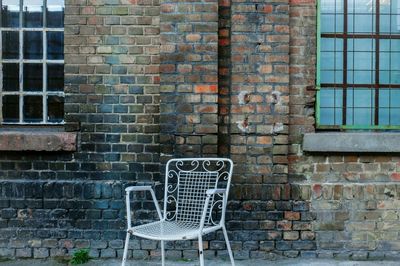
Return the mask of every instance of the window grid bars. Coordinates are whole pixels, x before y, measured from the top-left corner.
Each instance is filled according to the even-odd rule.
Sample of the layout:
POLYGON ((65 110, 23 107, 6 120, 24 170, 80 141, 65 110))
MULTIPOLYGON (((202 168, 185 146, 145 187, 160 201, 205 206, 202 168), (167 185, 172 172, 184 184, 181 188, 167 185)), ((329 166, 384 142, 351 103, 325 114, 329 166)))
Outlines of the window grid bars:
MULTIPOLYGON (((0 124, 7 124, 33 125, 37 124, 64 124, 64 120, 61 122, 48 122, 48 103, 47 99, 49 95, 64 97, 65 95, 63 91, 59 92, 47 92, 47 63, 64 64, 64 60, 47 60, 47 32, 64 32, 64 28, 47 28, 47 0, 43 0, 42 19, 43 26, 38 28, 23 28, 23 0, 19 0, 19 28, 3 27, 5 28, 0 27, 0 51, 2 50, 2 31, 19 32, 19 59, 2 59, 2 53, 0 52, 0 63, 2 68, 3 63, 19 63, 19 91, 17 92, 11 91, 3 92, 3 82, 0 78, 0 124), (23 82, 24 73, 23 69, 24 63, 42 63, 42 92, 32 92, 30 91, 24 92, 24 80, 23 82), (24 45, 24 33, 29 31, 42 32, 42 60, 38 59, 23 59, 24 45), (24 114, 23 110, 24 106, 24 96, 31 96, 29 95, 42 96, 42 122, 24 122, 24 114), (19 122, 4 122, 3 115, 3 95, 18 95, 19 99, 19 122)), ((2 12, 0 12, 0 24, 2 20, 2 12)), ((0 0, 0 8, 2 8, 2 0, 0 0)))
MULTIPOLYGON (((389 13, 390 23, 389 34, 380 34, 380 4, 379 0, 374 0, 375 12, 372 22, 374 24, 373 20, 375 20, 375 34, 372 29, 370 34, 356 33, 352 34, 348 33, 348 5, 347 1, 343 1, 343 16, 343 33, 321 33, 321 0, 317 0, 317 6, 318 10, 317 15, 317 71, 316 85, 317 89, 316 116, 316 120, 317 128, 326 129, 330 128, 357 129, 399 129, 400 125, 391 125, 391 113, 394 109, 391 105, 391 88, 397 89, 400 88, 400 84, 379 84, 380 80, 380 68, 379 64, 380 40, 388 39, 390 47, 393 39, 400 39, 400 35, 392 35, 392 17, 393 13, 391 7, 389 13), (364 38, 372 38, 375 42, 375 51, 371 50, 371 58, 375 53, 375 69, 371 69, 371 72, 375 71, 375 82, 363 84, 349 84, 347 81, 347 49, 348 39, 362 39, 364 38), (333 84, 327 83, 321 85, 321 38, 343 39, 343 84, 336 84, 336 76, 333 84), (370 88, 372 93, 375 91, 374 97, 370 97, 372 102, 374 100, 375 105, 371 104, 375 118, 371 117, 372 121, 371 125, 354 125, 354 110, 358 107, 354 107, 354 92, 353 95, 353 105, 351 108, 353 113, 352 117, 353 125, 347 125, 347 90, 350 86, 353 91, 358 87, 366 88, 370 88), (320 89, 326 87, 334 87, 334 96, 336 99, 336 89, 341 87, 343 91, 342 96, 342 123, 340 126, 334 125, 321 125, 321 104, 320 106, 321 94, 320 89), (379 96, 381 88, 389 88, 389 102, 389 125, 379 125, 379 96)), ((392 70, 391 59, 389 55, 389 81, 391 81, 392 70)), ((334 100, 333 109, 336 110, 336 100, 334 100)), ((336 54, 336 41, 334 41, 334 50, 336 54)), ((355 16, 353 16, 353 28, 355 24, 355 16)), ((334 121, 336 121, 336 112, 334 111, 334 121)), ((335 5, 335 23, 336 21, 336 3, 335 5)), ((354 55, 353 57, 353 73, 354 71, 354 55)), ((354 14, 358 14, 354 10, 354 14)), ((391 47, 389 51, 391 54, 391 47)), ((336 61, 334 67, 336 68, 336 61)), ((354 6, 356 1, 353 2, 354 6)))

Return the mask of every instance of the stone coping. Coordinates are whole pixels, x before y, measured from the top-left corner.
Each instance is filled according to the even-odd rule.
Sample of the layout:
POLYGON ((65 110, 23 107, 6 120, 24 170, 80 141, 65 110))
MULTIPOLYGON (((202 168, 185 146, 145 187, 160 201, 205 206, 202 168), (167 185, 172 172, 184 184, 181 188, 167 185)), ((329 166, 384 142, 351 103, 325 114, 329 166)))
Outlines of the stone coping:
POLYGON ((4 131, 0 133, 0 150, 3 151, 76 151, 77 133, 73 132, 62 132, 40 131, 4 131))
POLYGON ((380 133, 372 132, 351 132, 345 133, 331 132, 329 133, 308 133, 304 135, 303 144, 303 150, 309 152, 329 152, 362 153, 366 152, 385 153, 400 153, 400 132, 384 132, 380 133))

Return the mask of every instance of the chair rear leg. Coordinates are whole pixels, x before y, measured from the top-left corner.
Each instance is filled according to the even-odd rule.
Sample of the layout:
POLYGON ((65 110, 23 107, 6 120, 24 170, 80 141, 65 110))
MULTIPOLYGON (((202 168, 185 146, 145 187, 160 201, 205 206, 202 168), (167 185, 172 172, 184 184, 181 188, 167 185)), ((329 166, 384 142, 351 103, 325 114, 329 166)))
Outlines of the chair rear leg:
POLYGON ((199 253, 200 266, 204 266, 204 257, 202 237, 201 233, 198 237, 199 253))
POLYGON ((127 232, 125 243, 124 249, 123 258, 121 266, 125 266, 126 261, 128 253, 128 249, 130 237, 130 233, 128 232, 127 232))
POLYGON ((232 251, 230 245, 227 233, 225 226, 224 224, 222 227, 222 228, 224 236, 226 243, 227 248, 229 255, 232 266, 234 266, 235 265, 232 251))
POLYGON ((162 266, 165 266, 165 249, 164 242, 165 241, 161 240, 161 250, 162 262, 162 266))

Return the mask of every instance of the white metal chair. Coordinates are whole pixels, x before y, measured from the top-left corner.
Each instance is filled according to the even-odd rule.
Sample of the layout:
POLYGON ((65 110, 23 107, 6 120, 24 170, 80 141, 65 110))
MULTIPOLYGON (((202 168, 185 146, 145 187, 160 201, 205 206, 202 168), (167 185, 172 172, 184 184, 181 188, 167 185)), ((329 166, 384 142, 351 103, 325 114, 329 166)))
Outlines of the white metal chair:
POLYGON ((233 167, 233 163, 230 159, 220 158, 204 158, 198 159, 190 158, 184 159, 172 159, 167 162, 165 174, 164 206, 162 214, 153 189, 149 186, 133 186, 125 188, 126 194, 127 222, 127 232, 122 262, 122 266, 125 266, 128 252, 128 247, 131 234, 132 235, 148 239, 161 241, 161 247, 162 265, 165 266, 165 258, 164 241, 185 240, 198 239, 200 265, 204 266, 204 258, 202 240, 203 235, 222 229, 230 259, 232 265, 234 265, 234 261, 225 225, 225 213, 227 202, 233 167), (136 226, 132 226, 131 220, 130 193, 136 191, 148 191, 150 192, 160 220, 158 221, 136 226))

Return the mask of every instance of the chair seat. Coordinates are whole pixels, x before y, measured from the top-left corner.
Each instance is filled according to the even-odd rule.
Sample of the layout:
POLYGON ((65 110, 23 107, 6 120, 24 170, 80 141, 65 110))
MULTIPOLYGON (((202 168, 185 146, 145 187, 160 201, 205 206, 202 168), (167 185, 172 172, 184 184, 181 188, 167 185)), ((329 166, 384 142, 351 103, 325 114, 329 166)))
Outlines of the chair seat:
MULTIPOLYGON (((197 238, 200 230, 198 224, 187 223, 183 222, 169 221, 159 221, 128 228, 128 232, 134 235, 148 239, 159 240, 182 240, 193 239, 197 238)), ((206 225, 203 229, 203 234, 220 229, 222 226, 212 226, 206 227, 206 225)))

